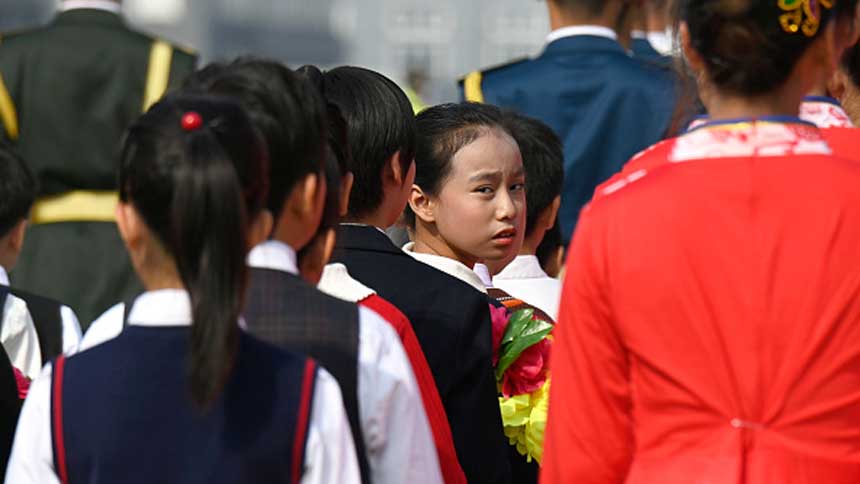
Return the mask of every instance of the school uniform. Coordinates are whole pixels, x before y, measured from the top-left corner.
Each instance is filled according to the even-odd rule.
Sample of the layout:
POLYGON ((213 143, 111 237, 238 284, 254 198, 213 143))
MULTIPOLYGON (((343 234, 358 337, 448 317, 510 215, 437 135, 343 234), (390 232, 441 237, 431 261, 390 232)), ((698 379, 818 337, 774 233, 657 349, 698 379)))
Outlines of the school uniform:
POLYGON ((250 332, 271 343, 310 355, 331 371, 343 388, 345 405, 358 451, 365 453, 367 469, 364 480, 378 484, 413 483, 441 483, 442 479, 433 438, 412 368, 397 335, 387 322, 370 309, 332 297, 317 290, 299 278, 295 251, 286 244, 276 241, 267 241, 252 249, 248 257, 251 274, 245 316, 250 332))
POLYGON ((510 467, 507 461, 507 440, 503 433, 492 362, 492 332, 486 296, 476 293, 466 284, 414 259, 395 246, 382 230, 372 226, 356 224, 341 224, 333 261, 345 264, 353 277, 374 290, 406 315, 411 323, 432 372, 448 418, 459 460, 469 483, 511 483, 510 467))
POLYGON ((54 301, 11 288, 8 275, 4 268, 0 265, 0 341, 14 367, 18 368, 27 378, 34 379, 39 375, 44 364, 62 353, 70 354, 75 351, 80 340, 80 327, 74 312, 69 308, 54 301))
POLYGON ((675 77, 668 69, 641 62, 630 56, 617 40, 617 34, 609 28, 595 26, 570 26, 549 33, 545 49, 538 57, 470 73, 460 83, 462 99, 496 105, 539 119, 551 127, 562 140, 565 158, 562 202, 559 215, 564 242, 569 241, 581 207, 588 202, 596 186, 618 171, 631 156, 668 135, 675 104, 675 77))
POLYGON ((187 384, 187 357, 191 312, 190 298, 185 290, 169 289, 145 293, 136 299, 128 315, 128 326, 117 338, 47 366, 32 387, 23 408, 5 482, 55 484, 67 482, 116 483, 186 482, 287 482, 302 483, 359 482, 359 472, 337 384, 329 374, 307 358, 282 351, 241 332, 231 374, 222 392, 205 414, 189 399, 187 384))
POLYGON ((16 283, 21 289, 62 301, 77 310, 85 329, 91 321, 116 302, 142 291, 115 225, 117 155, 125 129, 168 90, 177 87, 195 68, 197 55, 168 42, 135 31, 127 25, 121 13, 120 2, 100 0, 63 1, 56 16, 45 26, 1 35, 0 42, 0 138, 8 141, 27 163, 40 185, 39 197, 34 205, 26 243, 14 272, 16 283))
POLYGON ((433 435, 443 479, 446 484, 465 483, 466 479, 457 457, 446 413, 427 361, 408 318, 392 304, 378 295, 371 289, 353 278, 343 264, 333 263, 326 266, 317 287, 321 291, 331 296, 360 305, 377 313, 392 327, 398 335, 409 360, 421 394, 424 407, 433 435))
POLYGON ((675 483, 708 482, 716 484, 746 482, 791 484, 856 482, 860 475, 859 426, 860 367, 852 363, 860 359, 860 279, 854 262, 860 241, 860 164, 834 155, 818 127, 797 118, 767 117, 710 122, 676 139, 666 141, 642 154, 637 171, 600 187, 584 212, 569 256, 572 269, 565 280, 552 360, 553 381, 542 478, 546 484, 577 482, 675 483))
MULTIPOLYGON (((460 262, 450 258, 431 254, 414 252, 414 243, 410 242, 403 247, 403 251, 418 261, 443 272, 465 283, 486 297, 486 304, 498 307, 505 307, 512 311, 523 309, 534 309, 530 304, 520 300, 515 300, 506 293, 492 287, 492 282, 488 285, 484 283, 484 278, 489 278, 489 269, 483 264, 476 264, 475 268, 470 268, 460 262)), ((513 483, 522 484, 538 483, 538 467, 536 462, 528 463, 524 457, 517 452, 515 446, 508 446, 507 453, 513 483)))

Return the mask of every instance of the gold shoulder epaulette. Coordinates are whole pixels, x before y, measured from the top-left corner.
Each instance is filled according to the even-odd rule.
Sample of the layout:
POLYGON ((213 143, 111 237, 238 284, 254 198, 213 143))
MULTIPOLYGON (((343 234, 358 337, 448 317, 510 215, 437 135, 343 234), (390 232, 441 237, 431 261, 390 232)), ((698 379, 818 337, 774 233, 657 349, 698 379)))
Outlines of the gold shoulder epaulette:
POLYGON ((500 70, 528 61, 529 57, 524 57, 476 71, 471 72, 459 80, 459 84, 462 86, 465 100, 467 101, 484 103, 484 97, 482 89, 482 85, 484 77, 500 70))

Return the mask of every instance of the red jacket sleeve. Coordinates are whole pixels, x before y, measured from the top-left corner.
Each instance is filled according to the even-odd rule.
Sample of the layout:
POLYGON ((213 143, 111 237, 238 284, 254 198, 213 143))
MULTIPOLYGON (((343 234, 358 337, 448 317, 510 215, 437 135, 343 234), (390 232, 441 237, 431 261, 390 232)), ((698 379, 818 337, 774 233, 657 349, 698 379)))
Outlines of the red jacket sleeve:
POLYGON ((552 385, 541 484, 596 484, 623 483, 629 470, 634 448, 628 362, 623 344, 614 324, 610 307, 606 274, 608 259, 601 220, 594 220, 594 211, 586 209, 580 218, 567 264, 567 274, 563 288, 559 319, 556 329, 552 361, 552 385))

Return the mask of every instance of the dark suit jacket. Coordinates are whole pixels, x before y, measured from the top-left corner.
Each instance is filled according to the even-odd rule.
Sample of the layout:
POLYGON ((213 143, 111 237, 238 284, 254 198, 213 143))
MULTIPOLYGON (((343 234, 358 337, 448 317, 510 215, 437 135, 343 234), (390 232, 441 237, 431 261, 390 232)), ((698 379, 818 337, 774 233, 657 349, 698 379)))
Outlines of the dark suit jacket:
POLYGON ((459 460, 470 483, 497 483, 510 482, 507 440, 503 433, 492 363, 491 325, 487 298, 463 282, 414 259, 393 245, 386 235, 372 227, 342 225, 333 261, 345 263, 353 277, 373 289, 403 312, 410 320, 432 371, 449 420, 459 460))
MULTIPOLYGON (((547 45, 543 53, 536 58, 481 71, 480 88, 484 102, 513 110, 538 119, 550 125, 563 142, 565 158, 562 203, 559 216, 564 241, 569 242, 582 206, 590 200, 596 186, 617 172, 633 156, 666 136, 674 113, 676 83, 671 72, 660 66, 646 64, 630 56, 618 42, 605 37, 582 35, 558 39, 547 45)), ((463 90, 460 94, 474 100, 471 93, 463 90)))
MULTIPOLYGON (((150 62, 151 58, 165 59, 168 90, 179 85, 195 69, 196 55, 168 43, 162 43, 164 56, 152 55, 156 39, 130 29, 119 15, 95 9, 74 9, 59 14, 45 27, 1 35, 0 44, 0 138, 11 142, 38 179, 41 197, 76 190, 116 191, 118 154, 124 130, 143 112, 147 79, 165 79, 158 61, 150 62)), ((117 301, 125 299, 141 291, 115 227, 107 223, 68 222, 33 226, 14 273, 16 287, 61 301, 76 310, 84 331, 92 320, 117 301)))

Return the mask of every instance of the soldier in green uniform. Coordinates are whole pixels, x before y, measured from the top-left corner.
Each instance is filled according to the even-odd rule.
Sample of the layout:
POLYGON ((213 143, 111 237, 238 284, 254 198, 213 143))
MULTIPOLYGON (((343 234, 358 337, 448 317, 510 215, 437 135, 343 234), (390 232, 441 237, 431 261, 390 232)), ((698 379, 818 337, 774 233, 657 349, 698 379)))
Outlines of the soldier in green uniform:
POLYGON ((23 32, 2 35, 0 46, 0 136, 11 142, 38 178, 41 192, 31 215, 31 227, 13 279, 17 287, 65 302, 77 312, 84 331, 95 317, 115 303, 133 295, 139 288, 114 222, 118 149, 124 130, 138 116, 195 69, 197 55, 130 29, 121 17, 119 0, 64 0, 54 20, 46 26, 23 32))

